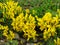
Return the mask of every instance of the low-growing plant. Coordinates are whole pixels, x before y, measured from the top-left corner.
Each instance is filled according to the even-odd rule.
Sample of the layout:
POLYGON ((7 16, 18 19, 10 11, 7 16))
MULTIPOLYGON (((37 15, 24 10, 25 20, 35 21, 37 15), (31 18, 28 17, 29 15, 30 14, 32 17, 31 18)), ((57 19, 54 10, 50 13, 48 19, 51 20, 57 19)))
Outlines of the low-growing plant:
POLYGON ((11 43, 13 45, 15 45, 16 42, 16 45, 18 45, 17 42, 12 41, 16 38, 16 32, 18 35, 22 35, 18 38, 22 38, 25 39, 28 43, 30 41, 35 42, 33 41, 40 42, 41 42, 42 45, 46 45, 44 44, 48 45, 52 45, 58 44, 56 45, 60 44, 59 41, 60 43, 60 36, 59 38, 60 34, 59 32, 60 26, 60 11, 58 8, 55 15, 54 13, 55 16, 52 16, 54 15, 50 12, 49 11, 45 13, 44 14, 42 17, 37 16, 35 13, 36 13, 35 10, 31 10, 33 11, 31 13, 29 9, 25 9, 25 11, 19 4, 18 6, 18 2, 10 1, 3 3, 0 2, 0 12, 1 10, 0 15, 1 13, 0 18, 1 16, 0 20, 1 18, 0 25, 0 32, 2 32, 0 35, 3 35, 1 36, 0 37, 4 36, 6 40, 10 40, 12 42, 8 42, 10 43, 6 45, 9 45, 11 43), (23 35, 20 34, 21 32, 22 34, 23 35), (47 42, 49 43, 46 43, 47 42), (53 41, 53 44, 52 43, 53 41))

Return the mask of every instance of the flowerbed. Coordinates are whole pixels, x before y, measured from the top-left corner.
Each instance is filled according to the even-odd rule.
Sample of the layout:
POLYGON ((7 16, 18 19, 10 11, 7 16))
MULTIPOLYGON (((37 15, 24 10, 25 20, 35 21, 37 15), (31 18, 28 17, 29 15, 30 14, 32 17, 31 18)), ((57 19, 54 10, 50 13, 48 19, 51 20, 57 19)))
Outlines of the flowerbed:
MULTIPOLYGON (((6 40, 12 41, 15 40, 19 40, 19 43, 22 43, 21 45, 23 44, 23 40, 22 42, 21 42, 20 38, 24 39, 26 42, 33 42, 37 43, 33 45, 60 45, 59 41, 60 43, 60 11, 58 8, 54 17, 53 14, 50 12, 46 12, 42 18, 41 18, 36 15, 35 14, 35 10, 32 10, 32 14, 29 9, 27 9, 23 10, 21 6, 18 5, 18 2, 10 1, 5 3, 0 3, 0 33, 1 31, 0 35, 0 39, 2 39, 2 38, 6 40), (16 32, 19 36, 19 39, 16 39, 16 32)), ((16 45, 18 45, 17 43, 16 45)))

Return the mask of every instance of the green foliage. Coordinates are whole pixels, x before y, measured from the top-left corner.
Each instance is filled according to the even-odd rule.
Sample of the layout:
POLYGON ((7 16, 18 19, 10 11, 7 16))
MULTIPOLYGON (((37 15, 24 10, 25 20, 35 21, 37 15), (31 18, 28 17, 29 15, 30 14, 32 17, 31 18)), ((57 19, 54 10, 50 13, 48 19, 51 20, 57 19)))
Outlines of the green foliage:
POLYGON ((57 36, 60 37, 60 28, 57 28, 57 36))
POLYGON ((4 32, 0 30, 0 39, 3 37, 2 33, 4 32))
POLYGON ((7 41, 5 45, 18 45, 18 41, 16 40, 12 40, 10 41, 9 39, 8 43, 7 41))
POLYGON ((58 0, 57 1, 55 0, 56 1, 50 0, 43 0, 40 5, 40 6, 36 8, 36 7, 33 9, 37 11, 37 14, 40 18, 44 13, 49 12, 53 12, 51 13, 55 14, 57 9, 60 8, 59 5, 60 7, 60 1, 58 0))
POLYGON ((45 45, 55 45, 55 44, 52 38, 47 41, 48 43, 45 45))

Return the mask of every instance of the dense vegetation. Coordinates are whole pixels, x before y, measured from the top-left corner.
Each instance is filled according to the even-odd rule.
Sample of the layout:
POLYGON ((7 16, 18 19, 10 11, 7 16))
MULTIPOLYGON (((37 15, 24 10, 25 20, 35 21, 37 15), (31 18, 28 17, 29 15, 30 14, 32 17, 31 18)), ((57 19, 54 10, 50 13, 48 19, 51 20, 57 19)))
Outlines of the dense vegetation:
POLYGON ((60 1, 58 0, 52 1, 54 0, 35 0, 37 1, 33 0, 12 0, 14 1, 10 0, 0 0, 0 40, 3 40, 4 44, 7 45, 25 45, 23 44, 27 45, 27 43, 33 43, 33 45, 60 45, 60 1))

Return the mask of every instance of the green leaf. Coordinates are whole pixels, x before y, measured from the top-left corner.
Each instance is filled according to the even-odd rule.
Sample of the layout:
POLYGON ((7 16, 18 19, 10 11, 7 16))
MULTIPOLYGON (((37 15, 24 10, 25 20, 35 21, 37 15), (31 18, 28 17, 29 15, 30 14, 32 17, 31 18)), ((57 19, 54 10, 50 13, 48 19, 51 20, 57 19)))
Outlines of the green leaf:
POLYGON ((55 45, 53 38, 50 38, 49 40, 48 38, 47 45, 55 45))

